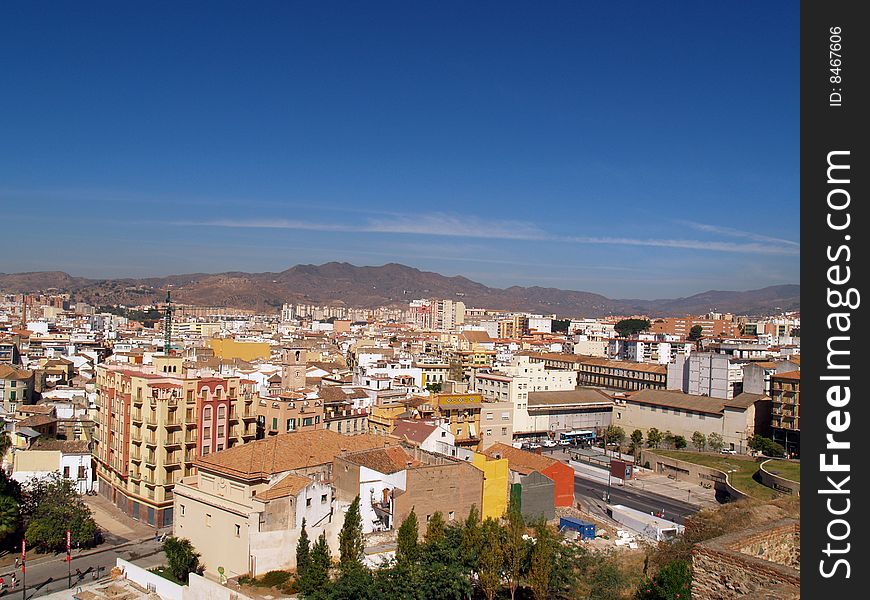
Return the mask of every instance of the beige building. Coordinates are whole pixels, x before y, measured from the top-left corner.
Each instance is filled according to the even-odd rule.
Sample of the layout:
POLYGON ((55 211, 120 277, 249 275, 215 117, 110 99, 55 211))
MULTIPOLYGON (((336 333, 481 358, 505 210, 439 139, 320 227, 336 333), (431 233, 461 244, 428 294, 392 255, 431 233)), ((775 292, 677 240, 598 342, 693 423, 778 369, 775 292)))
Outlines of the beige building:
POLYGON ((194 474, 194 462, 198 456, 220 451, 256 438, 256 420, 254 382, 234 377, 186 377, 182 356, 154 356, 153 365, 107 364, 97 366, 96 375, 99 408, 94 431, 94 449, 100 493, 130 517, 157 527, 170 526, 173 519, 173 487, 181 478, 194 474))
POLYGON ((274 569, 295 568, 295 549, 303 517, 309 537, 313 540, 324 530, 335 552, 338 531, 343 523, 343 509, 350 503, 334 504, 331 485, 334 458, 343 453, 383 447, 396 443, 392 439, 368 435, 346 436, 328 430, 317 430, 276 435, 199 458, 196 462, 197 473, 186 478, 175 486, 173 535, 189 539, 200 554, 208 573, 216 574, 218 567, 223 567, 229 577, 245 574, 259 575, 274 569))
POLYGON ((769 422, 770 398, 761 395, 744 393, 730 400, 691 395, 673 391, 646 389, 615 399, 616 403, 613 409, 612 424, 622 427, 628 437, 635 428, 646 434, 650 428, 656 428, 662 433, 669 431, 674 435, 680 435, 690 442, 693 433, 697 431, 707 435, 714 433, 721 435, 726 447, 739 452, 748 452, 748 439, 758 431, 763 431, 764 423, 769 422))
POLYGON ((0 363, 0 405, 9 413, 15 413, 18 407, 23 404, 32 404, 34 400, 35 375, 34 371, 0 363))

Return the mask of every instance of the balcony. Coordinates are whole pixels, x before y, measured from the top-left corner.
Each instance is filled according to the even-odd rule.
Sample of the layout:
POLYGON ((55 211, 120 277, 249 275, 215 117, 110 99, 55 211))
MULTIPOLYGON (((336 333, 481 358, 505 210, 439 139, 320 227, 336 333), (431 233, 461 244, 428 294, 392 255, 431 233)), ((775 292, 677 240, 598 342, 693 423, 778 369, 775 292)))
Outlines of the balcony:
POLYGON ((182 428, 184 425, 184 421, 177 419, 167 419, 164 424, 167 428, 171 429, 182 428))
POLYGON ((146 455, 144 459, 145 464, 151 466, 156 466, 156 455, 146 455))
POLYGON ((175 436, 169 436, 166 441, 165 444, 166 447, 181 446, 183 443, 183 438, 177 435, 175 436))
POLYGON ((179 467, 182 463, 180 455, 167 455, 164 462, 164 467, 179 467))
POLYGON ((157 439, 154 437, 147 437, 143 440, 147 446, 157 446, 157 439))

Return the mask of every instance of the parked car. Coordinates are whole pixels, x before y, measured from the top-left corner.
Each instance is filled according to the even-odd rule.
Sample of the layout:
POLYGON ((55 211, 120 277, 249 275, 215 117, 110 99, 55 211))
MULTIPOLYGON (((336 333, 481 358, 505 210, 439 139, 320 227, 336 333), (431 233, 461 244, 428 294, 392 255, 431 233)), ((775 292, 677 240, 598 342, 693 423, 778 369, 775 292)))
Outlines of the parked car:
POLYGON ((721 453, 726 454, 737 454, 736 450, 727 448, 723 448, 721 451, 721 453))
POLYGON ((563 446, 569 446, 571 445, 571 441, 568 439, 562 439, 558 441, 558 445, 563 446))
POLYGON ((542 446, 550 448, 555 447, 559 444, 554 440, 549 440, 549 439, 542 442, 542 446))
POLYGON ((529 449, 532 450, 538 449, 542 447, 541 444, 537 443, 532 443, 529 445, 529 449))

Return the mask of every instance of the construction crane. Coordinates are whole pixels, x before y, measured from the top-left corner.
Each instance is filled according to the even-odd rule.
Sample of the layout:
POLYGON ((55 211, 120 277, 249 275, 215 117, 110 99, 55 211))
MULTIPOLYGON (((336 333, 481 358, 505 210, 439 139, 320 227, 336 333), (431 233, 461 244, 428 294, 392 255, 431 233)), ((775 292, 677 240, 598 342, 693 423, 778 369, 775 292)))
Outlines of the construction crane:
POLYGON ((172 311, 170 293, 167 289, 166 303, 164 313, 164 352, 166 356, 170 356, 171 340, 171 333, 172 319, 171 315, 172 311))

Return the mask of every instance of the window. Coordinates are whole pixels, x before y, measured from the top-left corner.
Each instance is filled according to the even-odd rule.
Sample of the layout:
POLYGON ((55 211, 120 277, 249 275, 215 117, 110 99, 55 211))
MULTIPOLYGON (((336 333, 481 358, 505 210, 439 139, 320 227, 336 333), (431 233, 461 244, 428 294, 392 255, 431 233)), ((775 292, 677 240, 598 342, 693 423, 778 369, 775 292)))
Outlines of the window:
POLYGON ((311 505, 311 498, 307 498, 306 501, 306 507, 310 507, 311 505))
POLYGON ((278 428, 278 421, 277 417, 276 417, 272 419, 272 424, 271 429, 273 430, 277 430, 278 428))
POLYGON ((340 433, 342 429, 342 423, 340 422, 338 422, 337 427, 337 431, 340 433))
POLYGON ((225 419, 226 407, 222 405, 218 407, 218 419, 222 420, 225 419))
POLYGON ((185 505, 181 504, 180 507, 181 512, 181 516, 184 516, 185 514, 185 509, 186 511, 185 505))
POLYGON ((84 466, 79 466, 78 469, 78 479, 85 479, 86 477, 86 467, 84 466))
POLYGON ((219 443, 217 446, 216 450, 219 451, 223 450, 224 448, 224 447, 223 443, 219 443))
POLYGON ((321 497, 321 504, 326 504, 327 502, 327 494, 322 494, 321 497))
POLYGON ((295 428, 295 419, 291 418, 289 418, 288 420, 287 418, 287 423, 286 427, 288 432, 293 431, 295 428))
POLYGON ((507 428, 505 427, 503 427, 501 431, 503 436, 507 435, 507 428))
POLYGON ((203 416, 204 420, 210 420, 212 417, 212 409, 210 406, 206 406, 203 411, 203 416))
POLYGON ((70 476, 70 468, 69 466, 65 466, 63 470, 63 477, 65 478, 69 478, 70 476))
POLYGON ((448 516, 448 520, 451 521, 455 520, 455 511, 449 511, 448 516))
POLYGON ((491 429, 487 429, 486 432, 486 436, 490 436, 492 435, 492 431, 491 429))
POLYGON ((207 425, 203 428, 203 439, 206 440, 210 440, 211 438, 211 427, 207 425))
POLYGON ((235 524, 235 537, 240 537, 240 533, 241 527, 239 524, 235 524))
POLYGON ((205 522, 206 526, 211 527, 211 514, 206 513, 205 516, 205 522))

